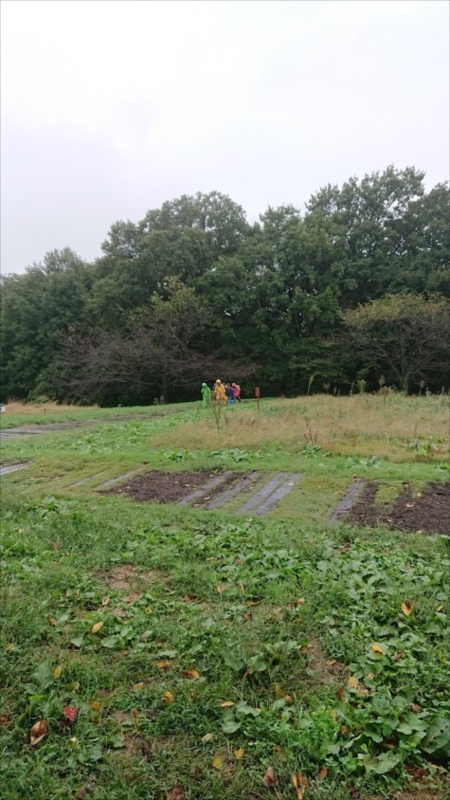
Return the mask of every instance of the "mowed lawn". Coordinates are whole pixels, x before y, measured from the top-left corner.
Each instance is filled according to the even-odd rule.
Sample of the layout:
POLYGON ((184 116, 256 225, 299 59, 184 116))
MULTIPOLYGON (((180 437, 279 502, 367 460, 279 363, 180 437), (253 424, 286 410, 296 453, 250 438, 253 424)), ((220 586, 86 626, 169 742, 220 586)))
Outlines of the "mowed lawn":
MULTIPOLYGON (((374 396, 314 397, 263 401, 258 412, 253 401, 215 413, 196 404, 144 409, 51 409, 51 418, 95 420, 84 427, 2 441, 2 463, 30 462, 23 470, 1 478, 2 508, 1 780, 2 798, 44 800, 184 800, 290 798, 294 800, 442 800, 449 797, 448 763, 450 748, 450 538, 423 533, 329 524, 329 516, 355 477, 380 484, 380 502, 391 504, 407 481, 414 497, 421 497, 428 482, 448 482, 448 397, 407 398, 387 393, 374 396), (302 473, 302 479, 266 517, 237 514, 238 498, 219 511, 136 502, 125 494, 102 494, 96 490, 106 480, 127 472, 190 472, 202 469, 302 473)), ((14 425, 51 421, 40 409, 16 409, 14 425)), ((2 427, 12 427, 7 411, 1 418, 2 427)))

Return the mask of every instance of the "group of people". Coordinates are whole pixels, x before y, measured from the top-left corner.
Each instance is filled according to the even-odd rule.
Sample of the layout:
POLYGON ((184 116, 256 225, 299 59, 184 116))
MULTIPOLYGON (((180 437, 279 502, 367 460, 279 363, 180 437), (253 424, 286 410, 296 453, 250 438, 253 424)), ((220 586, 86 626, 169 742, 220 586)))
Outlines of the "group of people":
POLYGON ((235 383, 227 383, 223 384, 221 380, 217 379, 212 390, 208 387, 206 383, 202 383, 201 394, 202 392, 202 404, 205 408, 211 400, 212 394, 217 403, 227 404, 231 405, 236 402, 241 402, 241 389, 239 385, 235 383))

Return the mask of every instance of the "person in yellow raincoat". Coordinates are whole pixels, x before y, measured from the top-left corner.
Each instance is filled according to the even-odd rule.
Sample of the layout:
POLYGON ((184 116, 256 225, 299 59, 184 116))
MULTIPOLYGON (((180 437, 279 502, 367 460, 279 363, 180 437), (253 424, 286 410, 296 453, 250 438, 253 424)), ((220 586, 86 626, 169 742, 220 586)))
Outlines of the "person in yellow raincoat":
POLYGON ((227 399, 224 386, 219 378, 217 379, 214 386, 214 394, 216 402, 227 404, 227 399))

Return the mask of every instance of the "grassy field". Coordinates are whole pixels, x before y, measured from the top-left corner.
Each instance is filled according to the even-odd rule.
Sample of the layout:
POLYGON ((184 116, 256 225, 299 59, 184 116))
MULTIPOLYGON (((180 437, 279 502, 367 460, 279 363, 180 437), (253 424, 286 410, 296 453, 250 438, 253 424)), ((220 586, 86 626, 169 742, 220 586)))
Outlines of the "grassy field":
POLYGON ((442 800, 449 797, 450 703, 449 540, 445 537, 327 524, 329 515, 355 476, 381 481, 383 499, 395 497, 406 480, 418 494, 427 482, 448 480, 448 397, 375 396, 339 398, 324 396, 262 402, 259 412, 252 402, 224 409, 218 418, 197 404, 154 409, 56 409, 2 414, 2 426, 96 417, 91 426, 2 442, 2 462, 31 462, 21 471, 2 478, 2 672, 0 780, 4 799, 63 800, 185 800, 290 798, 294 800, 442 800), (99 494, 93 490, 108 478, 134 470, 188 471, 220 467, 238 471, 302 472, 303 478, 285 500, 264 518, 235 515, 236 502, 217 512, 137 503, 125 496, 99 494), (102 475, 74 489, 71 484, 98 473, 102 475), (133 417, 112 422, 106 417, 133 417))

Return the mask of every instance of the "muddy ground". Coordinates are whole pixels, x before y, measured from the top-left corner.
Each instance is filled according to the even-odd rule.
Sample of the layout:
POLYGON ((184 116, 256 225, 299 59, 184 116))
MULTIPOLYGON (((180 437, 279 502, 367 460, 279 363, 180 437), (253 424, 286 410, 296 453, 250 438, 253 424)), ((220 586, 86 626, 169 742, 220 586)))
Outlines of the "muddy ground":
POLYGON ((413 496, 409 484, 405 483, 403 489, 390 508, 384 508, 377 506, 376 501, 379 483, 371 482, 366 485, 359 499, 350 511, 346 519, 348 523, 372 527, 380 525, 395 530, 436 534, 450 535, 450 483, 438 482, 430 482, 419 495, 413 496))
MULTIPOLYGON (((154 502, 164 504, 175 504, 213 478, 219 475, 221 471, 205 470, 194 472, 185 472, 179 473, 159 471, 154 471, 141 475, 136 476, 125 484, 120 485, 100 493, 105 495, 110 494, 125 494, 138 502, 154 502)), ((206 497, 197 501, 196 505, 210 500, 218 494, 222 493, 232 483, 237 479, 242 477, 242 473, 233 472, 218 486, 207 493, 206 497)))

